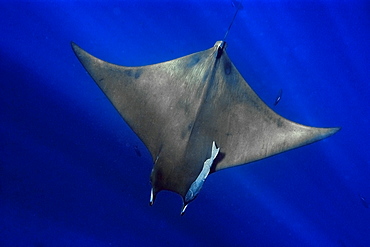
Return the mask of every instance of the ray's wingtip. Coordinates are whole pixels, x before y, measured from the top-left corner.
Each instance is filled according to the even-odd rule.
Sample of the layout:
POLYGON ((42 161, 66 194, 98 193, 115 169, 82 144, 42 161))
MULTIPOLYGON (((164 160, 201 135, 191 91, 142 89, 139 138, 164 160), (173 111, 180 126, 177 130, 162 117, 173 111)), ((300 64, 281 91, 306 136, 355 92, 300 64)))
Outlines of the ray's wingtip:
POLYGON ((76 53, 77 50, 80 49, 81 49, 75 42, 71 41, 70 40, 70 44, 71 46, 73 51, 76 53))
POLYGON ((318 140, 326 138, 331 136, 338 132, 340 129, 341 131, 341 127, 329 127, 327 128, 317 128, 318 133, 317 131, 318 136, 316 137, 320 138, 318 140))
POLYGON ((341 130, 341 127, 331 127, 333 128, 329 128, 328 132, 328 136, 334 135, 336 133, 341 130))
POLYGON ((316 140, 319 140, 327 138, 333 135, 338 132, 341 128, 342 127, 330 127, 328 128, 320 128, 319 133, 320 133, 317 137, 318 139, 316 140))

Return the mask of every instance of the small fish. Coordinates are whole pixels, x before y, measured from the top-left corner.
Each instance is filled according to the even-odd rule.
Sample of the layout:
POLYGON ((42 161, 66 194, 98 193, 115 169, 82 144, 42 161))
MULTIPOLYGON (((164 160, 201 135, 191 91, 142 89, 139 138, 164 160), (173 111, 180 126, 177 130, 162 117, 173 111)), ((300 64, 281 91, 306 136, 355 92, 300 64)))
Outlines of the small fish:
POLYGON ((274 105, 275 106, 280 102, 282 95, 282 89, 280 89, 278 94, 275 100, 274 105))
POLYGON ((364 207, 369 208, 369 204, 363 196, 359 194, 359 196, 364 207))

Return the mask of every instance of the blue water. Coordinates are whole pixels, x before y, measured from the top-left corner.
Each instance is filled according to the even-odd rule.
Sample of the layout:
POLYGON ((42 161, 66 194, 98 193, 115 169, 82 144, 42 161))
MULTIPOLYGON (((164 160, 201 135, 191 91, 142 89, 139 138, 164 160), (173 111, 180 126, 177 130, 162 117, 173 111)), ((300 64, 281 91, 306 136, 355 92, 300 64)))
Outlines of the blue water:
POLYGON ((278 113, 289 119, 308 125, 326 127, 342 126, 342 130, 328 139, 257 162, 211 174, 197 199, 190 204, 185 215, 180 218, 181 198, 173 193, 161 191, 153 207, 149 207, 151 158, 144 145, 128 127, 83 68, 71 50, 70 41, 75 42, 90 53, 109 62, 131 66, 145 65, 173 59, 212 47, 216 41, 222 39, 235 11, 231 0, 209 1, 148 1, 109 1, 4 1, 0 5, 0 236, 0 246, 370 246, 370 136, 369 131, 370 107, 370 5, 368 1, 243 1, 244 9, 239 12, 227 38, 229 56, 244 77, 261 98, 278 113), (284 92, 278 106, 273 105, 280 88, 284 92))

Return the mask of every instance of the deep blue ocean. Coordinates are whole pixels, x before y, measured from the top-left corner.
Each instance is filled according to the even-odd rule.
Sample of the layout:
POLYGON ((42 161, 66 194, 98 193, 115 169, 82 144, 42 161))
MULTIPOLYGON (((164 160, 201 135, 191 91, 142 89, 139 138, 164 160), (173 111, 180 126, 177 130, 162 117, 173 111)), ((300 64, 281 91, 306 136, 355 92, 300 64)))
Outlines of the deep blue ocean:
POLYGON ((9 1, 0 2, 0 246, 226 246, 370 246, 370 1, 325 0, 311 1, 244 1, 227 37, 228 55, 245 79, 266 104, 279 114, 295 122, 318 127, 342 127, 341 131, 325 140, 246 165, 210 174, 196 200, 190 204, 185 215, 180 217, 182 202, 177 194, 165 191, 159 194, 154 205, 149 206, 152 159, 146 147, 122 119, 82 66, 71 49, 70 42, 74 42, 93 55, 118 65, 137 66, 162 62, 207 49, 223 38, 236 9, 232 0, 204 1, 148 1, 9 1), (283 93, 280 102, 273 106, 280 89, 283 93))

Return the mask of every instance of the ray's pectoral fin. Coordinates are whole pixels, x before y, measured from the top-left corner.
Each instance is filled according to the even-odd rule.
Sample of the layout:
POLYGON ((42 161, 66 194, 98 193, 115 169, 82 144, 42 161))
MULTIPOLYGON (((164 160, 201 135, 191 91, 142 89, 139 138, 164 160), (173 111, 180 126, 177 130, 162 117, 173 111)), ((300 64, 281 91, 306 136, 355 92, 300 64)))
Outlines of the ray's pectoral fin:
POLYGON ((181 215, 183 215, 189 203, 194 200, 199 193, 206 179, 210 172, 211 167, 219 152, 220 148, 217 148, 215 141, 213 141, 212 146, 211 157, 206 160, 203 165, 203 167, 197 178, 195 180, 191 185, 185 196, 182 210, 181 211, 181 215))

